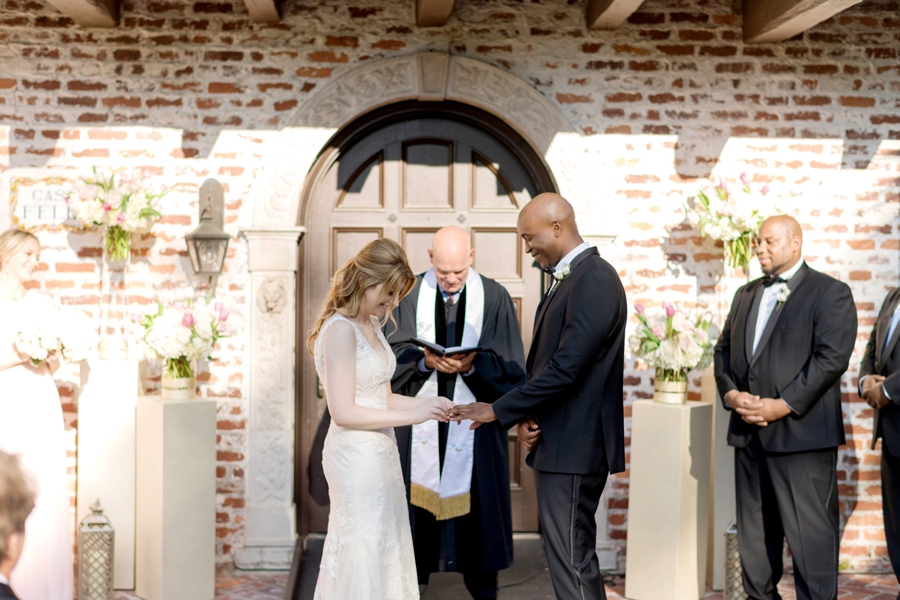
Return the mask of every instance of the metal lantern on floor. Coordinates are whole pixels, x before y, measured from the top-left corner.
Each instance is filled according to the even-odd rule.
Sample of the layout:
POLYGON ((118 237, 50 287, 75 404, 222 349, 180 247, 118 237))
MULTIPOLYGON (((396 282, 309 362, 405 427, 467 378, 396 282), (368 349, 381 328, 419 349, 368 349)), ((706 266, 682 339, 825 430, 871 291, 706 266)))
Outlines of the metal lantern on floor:
POLYGON ((739 554, 736 522, 733 520, 725 532, 725 578, 723 600, 745 600, 749 597, 745 591, 743 584, 742 572, 742 568, 739 554))
POLYGON ((79 534, 78 570, 78 600, 113 600, 113 579, 115 531, 110 521, 103 513, 103 509, 98 498, 90 507, 91 513, 81 520, 79 534))

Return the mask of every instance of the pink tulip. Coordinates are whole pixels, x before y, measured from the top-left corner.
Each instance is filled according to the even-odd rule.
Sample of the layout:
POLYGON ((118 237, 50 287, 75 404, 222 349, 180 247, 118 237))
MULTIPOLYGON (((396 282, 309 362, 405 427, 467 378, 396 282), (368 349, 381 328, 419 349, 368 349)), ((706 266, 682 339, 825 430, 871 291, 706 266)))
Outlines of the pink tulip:
POLYGON ((104 203, 103 207, 104 209, 104 211, 108 212, 112 210, 112 206, 108 203, 104 203))
POLYGON ((769 189, 770 189, 768 185, 764 185, 761 189, 761 193, 762 195, 766 195, 769 191, 769 189))
POLYGON ((194 319, 191 313, 185 313, 182 320, 182 325, 186 327, 192 327, 194 324, 194 319))
POLYGON ((666 316, 670 318, 674 316, 676 311, 675 307, 672 305, 667 305, 666 308, 666 316))
POLYGON ((214 306, 214 307, 216 311, 220 312, 223 310, 224 306, 222 302, 216 302, 214 306))
POLYGON ((228 311, 223 309, 219 313, 219 321, 223 323, 228 320, 227 319, 230 313, 228 311))
POLYGON ((745 186, 749 185, 749 180, 746 173, 741 173, 740 176, 741 181, 745 186))
POLYGON ((125 220, 125 216, 123 213, 119 213, 116 219, 118 223, 123 223, 125 220))
POLYGON ((636 303, 635 302, 634 307, 637 313, 642 315, 645 314, 645 310, 644 306, 640 303, 636 303))
POLYGON ((722 190, 727 192, 727 184, 725 179, 721 177, 719 183, 718 187, 722 190))
POLYGON ((661 325, 657 325, 652 329, 652 333, 658 338, 660 339, 664 339, 665 337, 665 328, 661 325))

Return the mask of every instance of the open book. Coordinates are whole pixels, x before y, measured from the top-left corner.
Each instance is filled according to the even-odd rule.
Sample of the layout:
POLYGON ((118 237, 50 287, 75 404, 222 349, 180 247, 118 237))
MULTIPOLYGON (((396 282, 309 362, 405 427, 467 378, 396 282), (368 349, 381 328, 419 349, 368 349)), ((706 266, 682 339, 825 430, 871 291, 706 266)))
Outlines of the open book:
POLYGON ((445 347, 439 344, 433 342, 429 342, 418 338, 411 338, 411 342, 423 347, 426 347, 435 353, 441 356, 449 356, 459 354, 465 354, 471 352, 476 352, 481 350, 482 346, 467 347, 461 346, 445 347))

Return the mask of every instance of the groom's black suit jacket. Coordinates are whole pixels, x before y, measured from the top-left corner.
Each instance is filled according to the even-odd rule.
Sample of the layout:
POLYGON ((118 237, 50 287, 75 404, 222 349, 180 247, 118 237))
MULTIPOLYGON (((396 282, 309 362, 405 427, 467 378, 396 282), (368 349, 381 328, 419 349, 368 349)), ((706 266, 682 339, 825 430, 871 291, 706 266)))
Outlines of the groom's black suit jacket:
POLYGON ((840 378, 847 369, 857 334, 857 313, 850 289, 846 284, 813 269, 804 264, 787 283, 791 291, 785 303, 772 312, 754 354, 752 347, 764 284, 762 278, 752 281, 738 290, 715 350, 715 372, 718 389, 726 409, 732 410, 724 401, 725 394, 735 389, 770 398, 783 398, 795 412, 764 427, 746 423, 736 411, 731 415, 728 436, 729 445, 740 448, 746 447, 753 433, 757 433, 763 449, 769 452, 798 452, 838 447, 845 442, 841 403, 840 378))
POLYGON ((13 592, 11 588, 7 584, 0 583, 0 600, 18 600, 17 596, 13 592))
POLYGON ((900 457, 900 351, 897 347, 897 342, 900 335, 899 325, 885 347, 885 339, 889 331, 893 313, 900 301, 900 288, 895 288, 885 299, 866 347, 860 367, 859 379, 872 374, 886 376, 883 386, 892 401, 883 409, 875 411, 872 445, 873 450, 878 437, 883 437, 883 443, 888 449, 891 456, 900 457))
POLYGON ((540 425, 541 437, 527 459, 528 464, 538 471, 574 474, 616 473, 624 470, 623 372, 624 368, 624 338, 627 315, 625 292, 615 268, 598 255, 595 247, 581 253, 572 261, 570 274, 542 302, 538 309, 531 346, 526 363, 526 383, 493 402, 493 409, 503 427, 508 428, 533 415, 540 425))

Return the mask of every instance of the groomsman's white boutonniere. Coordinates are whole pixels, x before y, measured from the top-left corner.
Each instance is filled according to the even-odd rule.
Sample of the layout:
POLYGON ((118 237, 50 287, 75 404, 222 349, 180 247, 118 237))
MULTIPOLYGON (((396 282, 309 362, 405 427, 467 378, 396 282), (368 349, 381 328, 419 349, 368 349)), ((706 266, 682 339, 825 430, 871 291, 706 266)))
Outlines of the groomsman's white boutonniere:
POLYGON ((776 306, 776 310, 784 304, 788 298, 791 292, 790 288, 785 284, 780 284, 780 288, 777 293, 776 298, 777 303, 776 306))

